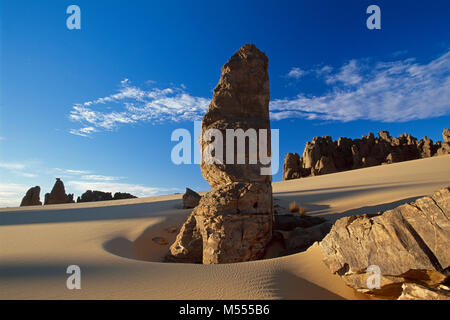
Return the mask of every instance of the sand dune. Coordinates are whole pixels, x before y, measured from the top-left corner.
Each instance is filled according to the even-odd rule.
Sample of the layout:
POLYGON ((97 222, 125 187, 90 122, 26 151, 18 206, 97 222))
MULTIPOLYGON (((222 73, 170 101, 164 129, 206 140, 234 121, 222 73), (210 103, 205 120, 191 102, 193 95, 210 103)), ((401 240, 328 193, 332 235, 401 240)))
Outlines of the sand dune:
MULTIPOLYGON (((175 195, 90 203, 57 205, 42 207, 12 208, 0 209, 0 299, 7 299, 246 299, 363 299, 368 298, 347 287, 340 278, 331 274, 321 260, 321 253, 316 244, 304 252, 284 257, 246 263, 215 265, 170 264, 159 262, 169 246, 152 243, 151 238, 161 236, 172 242, 177 234, 166 231, 168 227, 181 225, 191 211, 181 209, 181 194, 175 195), (66 267, 73 264, 80 265, 82 274, 81 290, 67 290, 66 285, 66 267)), ((377 212, 420 197, 450 184, 450 155, 296 180, 273 183, 274 197, 281 208, 287 208, 290 201, 295 200, 308 209, 310 215, 321 215, 334 220, 346 215, 377 212)))

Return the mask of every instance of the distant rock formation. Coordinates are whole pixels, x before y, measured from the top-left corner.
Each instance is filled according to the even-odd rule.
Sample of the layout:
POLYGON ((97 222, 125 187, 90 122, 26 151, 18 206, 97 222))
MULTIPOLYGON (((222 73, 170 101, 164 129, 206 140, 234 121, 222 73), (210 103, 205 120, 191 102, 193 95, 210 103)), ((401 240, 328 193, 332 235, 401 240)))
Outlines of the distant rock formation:
POLYGON ((77 198, 77 203, 87 202, 104 201, 113 200, 112 194, 111 192, 107 192, 97 191, 87 190, 87 191, 77 198))
POLYGON ((410 135, 405 133, 396 138, 391 137, 388 131, 380 131, 377 138, 371 133, 367 136, 363 136, 362 139, 351 139, 343 137, 339 138, 338 141, 333 141, 330 136, 320 137, 314 137, 311 142, 307 142, 302 157, 295 153, 288 153, 285 158, 283 168, 283 180, 287 180, 354 169, 398 162, 441 155, 450 154, 450 129, 444 129, 443 135, 444 141, 435 143, 430 139, 425 137, 419 141, 410 135))
MULTIPOLYGON (((249 164, 250 151, 246 140, 245 164, 208 163, 203 156, 200 166, 203 176, 209 183, 213 189, 202 196, 199 203, 181 229, 174 244, 170 248, 169 261, 200 262, 205 264, 238 262, 259 259, 263 257, 266 246, 272 238, 272 198, 271 175, 261 175, 262 164, 249 164)), ((226 129, 241 129, 245 131, 250 128, 257 130, 266 128, 268 139, 265 149, 270 157, 269 84, 267 56, 252 45, 243 45, 222 68, 222 75, 216 88, 209 108, 202 121, 202 137, 212 128, 221 132, 223 137, 226 137, 226 129)), ((207 150, 209 143, 203 139, 201 145, 201 152, 207 150)), ((227 142, 224 138, 223 155, 225 155, 227 142)))
POLYGON ((114 196, 113 197, 111 192, 107 192, 97 191, 87 190, 87 191, 77 198, 77 203, 88 202, 104 201, 113 200, 119 200, 124 199, 137 198, 137 197, 128 193, 124 193, 118 192, 114 194, 114 196))
POLYGON ((74 203, 73 196, 73 194, 66 194, 64 185, 63 181, 59 178, 56 178, 56 181, 50 193, 46 193, 44 203, 45 205, 56 204, 70 203, 74 203))
POLYGON ((116 192, 113 197, 113 200, 132 199, 135 198, 137 198, 137 197, 129 193, 126 193, 116 192))
POLYGON ((187 209, 189 208, 193 208, 197 206, 201 198, 201 197, 198 193, 194 191, 189 188, 186 188, 186 191, 182 198, 183 200, 183 208, 187 209))
POLYGON ((30 188, 26 193, 21 202, 20 206, 29 206, 42 205, 42 203, 40 200, 40 190, 41 190, 39 186, 35 186, 35 187, 30 188))
POLYGON ((334 274, 340 275, 349 286, 363 292, 394 297, 398 297, 402 291, 402 284, 412 282, 432 288, 436 288, 449 280, 450 270, 450 188, 445 188, 436 192, 431 196, 426 196, 418 199, 412 203, 402 205, 378 215, 362 215, 346 217, 339 219, 328 234, 319 244, 324 256, 324 262, 334 274), (380 276, 380 288, 368 288, 367 279, 375 272, 374 266, 378 269, 380 276))

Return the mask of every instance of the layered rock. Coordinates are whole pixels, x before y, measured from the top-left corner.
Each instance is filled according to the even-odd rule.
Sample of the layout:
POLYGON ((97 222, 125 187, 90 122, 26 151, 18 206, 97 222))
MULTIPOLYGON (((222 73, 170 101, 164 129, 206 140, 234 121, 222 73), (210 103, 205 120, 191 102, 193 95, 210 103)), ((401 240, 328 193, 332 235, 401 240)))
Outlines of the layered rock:
POLYGON ((338 141, 333 141, 330 136, 320 137, 314 137, 312 141, 306 143, 302 158, 298 154, 290 153, 286 154, 283 170, 283 180, 293 179, 315 175, 319 175, 372 166, 430 157, 440 155, 450 154, 450 129, 444 129, 443 135, 444 141, 435 143, 430 139, 425 137, 419 141, 415 138, 408 134, 403 134, 398 137, 391 137, 388 131, 378 131, 378 139, 371 133, 359 139, 351 139, 343 137, 339 138, 338 141))
POLYGON ((365 292, 395 296, 400 295, 402 283, 413 282, 430 287, 435 287, 448 279, 450 263, 450 202, 450 188, 445 188, 429 196, 423 197, 410 204, 405 204, 381 214, 372 216, 362 215, 341 218, 335 223, 330 232, 319 244, 324 256, 324 261, 333 273, 340 275, 348 285, 358 290, 365 292), (378 266, 381 278, 380 289, 370 289, 367 285, 367 281, 371 274, 367 271, 370 266, 378 266))
POLYGON ((45 194, 45 198, 44 205, 57 204, 70 203, 74 203, 73 196, 73 194, 66 194, 64 185, 63 181, 59 178, 56 178, 56 181, 50 193, 45 194))
POLYGON ((42 205, 42 203, 40 200, 40 188, 39 186, 35 186, 35 187, 30 188, 26 193, 21 202, 20 206, 29 206, 42 205))
POLYGON ((262 169, 267 168, 267 157, 270 161, 269 81, 267 57, 253 45, 243 45, 222 68, 222 75, 216 87, 208 110, 202 120, 202 137, 200 144, 202 154, 201 173, 213 189, 202 196, 200 200, 178 235, 175 243, 171 246, 169 260, 175 260, 197 262, 199 258, 199 234, 202 240, 201 260, 204 264, 236 262, 254 260, 263 257, 266 246, 271 239, 272 223, 272 197, 271 174, 262 174, 262 169), (243 142, 244 150, 239 149, 239 141, 232 136, 240 130, 248 135, 243 142), (215 144, 220 137, 223 137, 223 145, 215 144), (265 132, 267 139, 262 141, 260 132, 265 132), (227 158, 227 150, 231 151, 231 158, 227 158), (261 153, 265 159, 260 158, 261 153), (187 259, 190 254, 192 259, 187 259))
POLYGON ((201 198, 201 197, 198 193, 194 191, 189 188, 186 188, 186 191, 182 198, 183 200, 183 208, 187 209, 189 208, 193 208, 197 206, 201 198))

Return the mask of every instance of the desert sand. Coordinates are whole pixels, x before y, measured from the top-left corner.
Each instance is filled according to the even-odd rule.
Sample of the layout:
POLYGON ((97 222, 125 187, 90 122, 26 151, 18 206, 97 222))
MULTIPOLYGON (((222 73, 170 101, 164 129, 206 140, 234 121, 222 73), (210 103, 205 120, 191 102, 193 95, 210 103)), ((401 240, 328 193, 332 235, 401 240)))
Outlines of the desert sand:
MULTIPOLYGON (((164 237, 172 244, 177 233, 170 233, 165 229, 175 226, 180 227, 191 210, 182 209, 181 194, 155 197, 88 203, 0 209, 0 299, 368 299, 346 286, 338 276, 332 275, 323 263, 320 250, 316 244, 304 252, 288 256, 251 262, 217 265, 174 264, 160 262, 170 245, 155 244, 151 239, 157 236, 164 237), (67 290, 66 285, 66 267, 74 264, 81 267, 81 290, 67 290)), ((447 155, 326 175, 273 183, 275 203, 281 206, 280 211, 286 211, 290 202, 295 200, 308 210, 308 214, 324 216, 333 221, 345 215, 372 213, 391 208, 450 185, 450 155, 447 155)))

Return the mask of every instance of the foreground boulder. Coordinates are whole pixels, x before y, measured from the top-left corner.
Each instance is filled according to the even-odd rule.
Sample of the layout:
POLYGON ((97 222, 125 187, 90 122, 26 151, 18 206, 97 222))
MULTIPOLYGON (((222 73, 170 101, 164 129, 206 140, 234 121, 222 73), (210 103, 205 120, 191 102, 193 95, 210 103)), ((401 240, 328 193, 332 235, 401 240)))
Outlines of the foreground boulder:
POLYGON ((21 202, 20 206, 29 206, 42 205, 42 203, 40 200, 40 187, 38 186, 36 186, 29 189, 26 194, 23 198, 21 202))
POLYGON ((330 232, 319 244, 324 256, 324 262, 332 272, 341 276, 348 285, 362 292, 392 296, 398 296, 401 292, 401 285, 406 282, 419 283, 428 287, 434 287, 446 281, 449 275, 450 257, 450 188, 445 188, 429 196, 423 197, 410 204, 405 204, 381 214, 372 216, 364 215, 345 217, 340 219, 335 223, 330 232), (380 288, 368 288, 367 281, 371 274, 367 271, 370 266, 375 266, 379 268, 381 279, 380 288))
POLYGON ((270 174, 262 174, 261 169, 268 166, 259 162, 250 163, 249 159, 255 156, 259 159, 261 152, 270 159, 269 82, 267 57, 253 45, 243 45, 222 68, 222 74, 213 96, 210 106, 202 121, 202 137, 200 145, 202 153, 201 172, 213 189, 202 196, 198 204, 182 228, 170 250, 169 261, 195 262, 199 260, 199 234, 202 240, 201 260, 204 264, 236 262, 253 260, 262 258, 272 235, 272 191, 270 174), (233 153, 234 163, 225 158, 228 142, 226 129, 241 130, 255 129, 257 135, 263 128, 267 135, 267 141, 257 143, 257 155, 251 152, 249 144, 252 139, 245 139, 245 154, 233 153), (215 155, 223 153, 223 161, 211 161, 207 154, 214 138, 209 135, 220 132, 223 138, 222 150, 214 150, 215 155), (245 164, 238 163, 239 156, 243 157, 245 164), (186 258, 192 255, 192 260, 186 258), (259 150, 262 146, 265 150, 259 150))
POLYGON ((50 193, 45 194, 45 199, 44 204, 46 205, 55 204, 74 203, 73 196, 73 194, 66 194, 64 185, 63 181, 60 178, 56 178, 56 181, 50 193))
POLYGON ((443 134, 443 142, 439 142, 434 143, 430 138, 425 137, 419 141, 409 134, 402 134, 398 137, 391 137, 388 131, 379 131, 377 139, 372 132, 360 139, 351 139, 343 137, 334 142, 330 136, 318 137, 314 137, 312 141, 306 143, 302 157, 295 153, 287 153, 285 159, 283 169, 283 180, 288 180, 315 175, 319 175, 373 166, 442 155, 450 154, 450 129, 444 129, 443 134))
POLYGON ((201 198, 201 197, 198 193, 194 191, 189 188, 186 188, 186 191, 182 198, 183 200, 183 208, 187 209, 189 208, 193 208, 197 206, 201 198))

